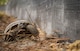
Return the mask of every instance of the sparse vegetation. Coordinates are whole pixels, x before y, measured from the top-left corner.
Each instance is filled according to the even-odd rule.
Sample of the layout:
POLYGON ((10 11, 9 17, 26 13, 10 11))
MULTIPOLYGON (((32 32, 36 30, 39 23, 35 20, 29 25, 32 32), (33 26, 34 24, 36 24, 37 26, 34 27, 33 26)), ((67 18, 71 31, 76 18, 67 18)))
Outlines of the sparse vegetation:
POLYGON ((0 5, 6 5, 8 1, 9 0, 0 0, 0 5))

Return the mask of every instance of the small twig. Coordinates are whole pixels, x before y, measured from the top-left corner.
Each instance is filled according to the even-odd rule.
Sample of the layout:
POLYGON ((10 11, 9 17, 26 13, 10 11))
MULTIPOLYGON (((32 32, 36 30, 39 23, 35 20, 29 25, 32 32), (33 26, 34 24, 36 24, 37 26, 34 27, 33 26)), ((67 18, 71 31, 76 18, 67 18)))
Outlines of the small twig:
POLYGON ((10 34, 0 34, 0 36, 5 36, 10 34))

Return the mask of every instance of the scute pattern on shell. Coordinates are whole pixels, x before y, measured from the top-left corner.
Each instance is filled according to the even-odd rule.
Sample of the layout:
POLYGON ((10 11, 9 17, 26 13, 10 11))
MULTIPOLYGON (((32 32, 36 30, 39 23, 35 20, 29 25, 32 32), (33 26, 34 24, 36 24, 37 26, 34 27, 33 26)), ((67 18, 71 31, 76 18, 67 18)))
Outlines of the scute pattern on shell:
POLYGON ((17 21, 10 23, 6 28, 4 32, 5 35, 9 29, 15 25, 22 23, 30 23, 28 21, 24 20, 17 20, 17 21))

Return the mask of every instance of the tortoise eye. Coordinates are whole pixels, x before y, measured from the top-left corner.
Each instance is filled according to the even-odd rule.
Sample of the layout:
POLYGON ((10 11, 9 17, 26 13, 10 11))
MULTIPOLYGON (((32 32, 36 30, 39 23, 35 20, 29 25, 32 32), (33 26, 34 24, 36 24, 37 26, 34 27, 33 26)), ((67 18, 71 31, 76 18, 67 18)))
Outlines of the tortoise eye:
POLYGON ((29 23, 26 24, 29 25, 29 23))

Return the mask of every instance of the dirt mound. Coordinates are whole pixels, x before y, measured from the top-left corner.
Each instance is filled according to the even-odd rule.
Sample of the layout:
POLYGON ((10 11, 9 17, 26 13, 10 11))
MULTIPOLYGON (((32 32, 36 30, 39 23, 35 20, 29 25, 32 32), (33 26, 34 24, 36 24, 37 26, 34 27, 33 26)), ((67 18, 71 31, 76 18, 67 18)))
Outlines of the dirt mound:
POLYGON ((68 51, 80 51, 80 40, 76 40, 76 41, 68 46, 68 51))
POLYGON ((73 42, 75 43, 70 43, 66 40, 69 40, 64 38, 52 39, 46 39, 42 41, 34 41, 27 39, 29 38, 26 38, 19 40, 15 42, 0 42, 0 50, 3 51, 80 51, 80 40, 73 42))
POLYGON ((4 12, 0 12, 0 33, 2 33, 8 24, 16 20, 16 18, 15 17, 6 15, 4 12))
POLYGON ((22 39, 16 42, 3 42, 1 46, 2 46, 0 50, 7 51, 60 51, 67 50, 66 46, 70 45, 67 43, 66 44, 66 40, 65 38, 65 42, 57 43, 57 42, 61 40, 62 41, 64 39, 48 39, 41 41, 34 41, 27 39, 29 38, 26 38, 22 39))

